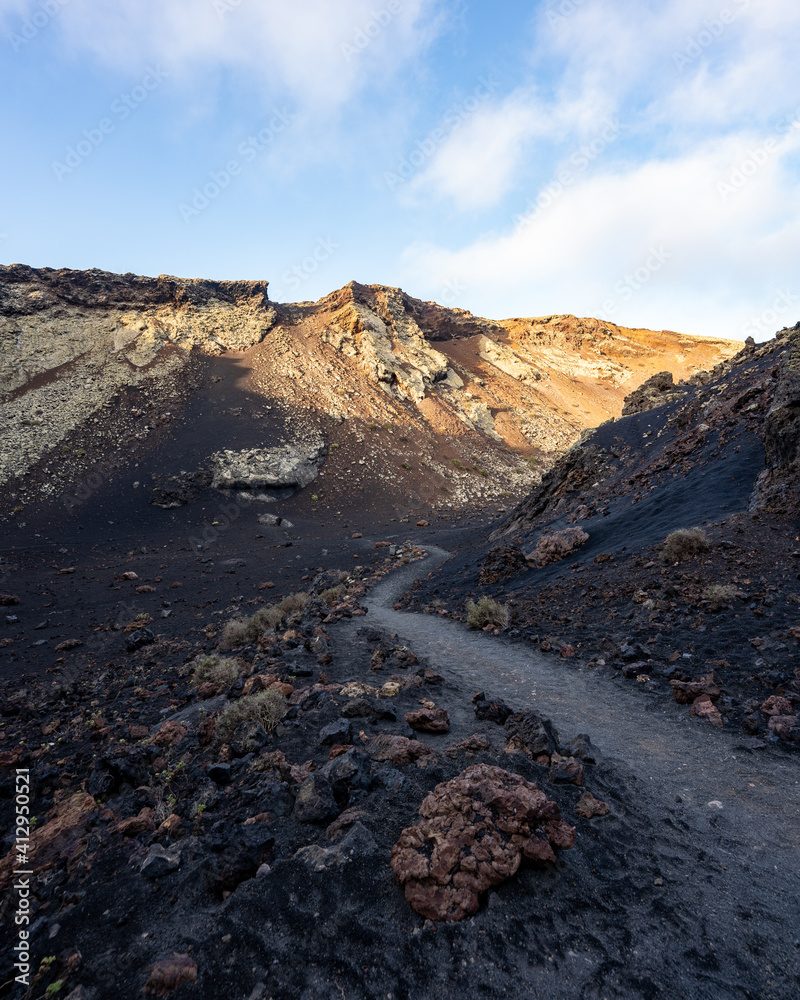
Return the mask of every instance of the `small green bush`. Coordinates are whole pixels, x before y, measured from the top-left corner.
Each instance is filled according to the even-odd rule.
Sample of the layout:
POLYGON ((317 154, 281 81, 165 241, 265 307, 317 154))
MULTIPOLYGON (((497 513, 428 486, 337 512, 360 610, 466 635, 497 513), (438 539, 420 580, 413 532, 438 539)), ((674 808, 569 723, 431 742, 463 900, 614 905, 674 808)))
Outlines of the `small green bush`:
POLYGON ((238 726, 244 721, 257 721, 268 734, 273 733, 279 722, 287 713, 289 706, 287 700, 279 693, 273 690, 267 690, 241 698, 224 709, 217 718, 215 735, 220 744, 229 742, 238 726))
POLYGON ((509 621, 509 609, 490 597, 482 596, 477 603, 471 600, 467 604, 467 623, 470 628, 481 629, 488 625, 492 625, 496 627, 507 625, 509 621))
POLYGON ((708 539, 704 531, 699 526, 687 529, 679 529, 669 534, 665 540, 663 554, 666 561, 674 563, 684 561, 695 557, 702 552, 708 551, 710 547, 708 539))

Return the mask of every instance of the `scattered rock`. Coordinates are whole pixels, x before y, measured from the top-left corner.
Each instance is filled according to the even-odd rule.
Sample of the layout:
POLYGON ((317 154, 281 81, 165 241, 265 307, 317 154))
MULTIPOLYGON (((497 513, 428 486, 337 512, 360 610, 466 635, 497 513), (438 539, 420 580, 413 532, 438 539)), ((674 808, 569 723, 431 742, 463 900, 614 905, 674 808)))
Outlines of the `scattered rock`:
POLYGON ((480 721, 490 721, 502 726, 504 726, 509 717, 513 715, 513 711, 502 699, 497 699, 490 701, 486 699, 484 692, 479 692, 472 697, 476 719, 480 721))
POLYGON ((578 815, 587 819, 604 816, 609 813, 609 806, 604 802, 596 798, 590 791, 586 790, 581 796, 575 806, 575 813, 578 815))
POLYGON ((147 878, 158 879, 176 870, 180 865, 180 851, 177 847, 165 848, 158 844, 154 844, 150 848, 140 868, 141 873, 147 878))
POLYGON ((293 813, 294 819, 299 823, 321 823, 331 819, 338 812, 331 785, 327 778, 321 774, 312 774, 304 782, 297 793, 293 813))
POLYGON ((470 756, 476 753, 491 750, 491 743, 485 735, 481 734, 474 734, 466 739, 449 747, 445 752, 448 757, 455 758, 459 753, 463 752, 470 756))
POLYGON ((366 751, 371 758, 378 762, 388 762, 396 766, 411 763, 416 763, 420 766, 425 766, 426 761, 435 757, 435 751, 420 741, 390 734, 379 734, 367 744, 366 751))
POLYGON ((700 695, 706 695, 711 701, 719 697, 720 691, 712 672, 706 676, 694 681, 686 682, 675 680, 669 681, 676 702, 683 704, 692 704, 700 695))
POLYGON ((579 786, 583 783, 584 773, 583 765, 573 757, 564 757, 556 753, 551 756, 551 765, 549 771, 548 777, 551 782, 558 783, 571 783, 579 786))
POLYGON ((420 806, 421 823, 404 830, 392 851, 391 862, 395 878, 404 887, 406 898, 414 909, 423 916, 436 921, 457 921, 477 913, 481 893, 513 876, 524 859, 539 862, 556 860, 554 848, 568 849, 574 845, 575 829, 561 820, 559 807, 532 783, 503 769, 485 764, 477 764, 469 767, 453 780, 437 785, 420 806))
POLYGON ((5 593, 0 593, 0 606, 12 606, 17 605, 21 602, 19 596, 5 593))
POLYGON ((267 733, 257 721, 252 719, 242 721, 236 728, 230 740, 231 749, 235 756, 242 757, 252 753, 256 753, 262 749, 268 741, 267 733))
POLYGON ((155 637, 152 631, 148 628, 141 628, 129 634, 126 643, 127 652, 133 652, 145 646, 155 642, 155 637))
POLYGON ((406 713, 404 718, 407 724, 414 730, 435 734, 440 734, 448 732, 450 727, 449 715, 445 709, 438 709, 423 708, 406 713))
POLYGON ((486 586, 498 583, 515 576, 529 568, 522 550, 516 545, 507 544, 490 549, 485 558, 479 576, 478 581, 481 586, 486 586))
POLYGON ((552 722, 547 718, 532 710, 512 714, 506 722, 505 727, 508 738, 517 737, 530 755, 535 757, 559 752, 558 734, 552 722))
POLYGON ((331 745, 337 743, 341 744, 352 743, 352 728, 351 724, 347 719, 339 718, 321 729, 319 735, 319 740, 322 745, 331 745))
POLYGON ((164 997, 184 983, 196 983, 198 976, 198 964, 186 954, 176 954, 171 957, 160 961, 153 966, 143 992, 156 997, 164 997))

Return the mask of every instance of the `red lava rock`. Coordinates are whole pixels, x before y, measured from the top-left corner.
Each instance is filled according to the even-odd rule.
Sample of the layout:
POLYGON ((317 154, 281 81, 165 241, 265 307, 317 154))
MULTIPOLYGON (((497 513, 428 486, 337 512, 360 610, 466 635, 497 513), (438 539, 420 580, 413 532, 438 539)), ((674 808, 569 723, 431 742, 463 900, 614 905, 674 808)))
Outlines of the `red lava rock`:
POLYGON ((793 714, 793 707, 791 702, 786 698, 781 696, 773 695, 768 698, 762 705, 760 710, 770 716, 789 716, 793 714))
POLYGON ((450 727, 449 715, 445 709, 437 709, 423 708, 405 714, 405 721, 413 730, 436 734, 447 733, 450 727))
POLYGON ((595 817, 606 816, 609 812, 609 806, 603 801, 596 798, 592 793, 587 790, 581 796, 575 806, 575 813, 583 818, 590 819, 595 817))
POLYGON ((783 741, 790 742, 800 742, 800 727, 798 724, 799 720, 797 715, 774 715, 770 717, 768 725, 770 730, 783 741))
POLYGON ((13 606, 19 604, 20 600, 19 596, 5 593, 0 593, 0 606, 13 606))
POLYGON ((462 741, 449 747, 445 752, 448 757, 455 758, 460 752, 464 752, 469 756, 477 752, 483 752, 491 749, 491 744, 487 737, 482 734, 475 734, 462 741))
POLYGON ((583 765, 573 757, 564 757, 554 752, 550 758, 549 781, 556 783, 571 783, 579 786, 583 783, 584 773, 583 765))
POLYGON ((549 640, 544 640, 540 642, 539 648, 543 652, 548 652, 552 651, 553 647, 549 640))
POLYGON ((573 658, 575 655, 575 647, 570 644, 566 643, 560 648, 560 656, 563 658, 573 658))
POLYGON ((258 585, 259 590, 269 589, 273 589, 275 586, 274 582, 269 581, 263 582, 258 585))
POLYGON ((130 581, 138 579, 138 574, 132 571, 126 571, 121 574, 118 578, 121 580, 130 581))
POLYGON ((68 639, 57 645, 54 650, 56 652, 61 652, 70 650, 79 647, 83 645, 83 641, 76 639, 68 639))
POLYGON ((702 694, 695 699, 692 705, 691 714, 698 717, 705 718, 715 726, 721 727, 723 723, 721 714, 714 704, 708 694, 702 694))
POLYGON ((670 681, 674 697, 677 702, 683 704, 692 704, 700 695, 706 695, 713 700, 719 696, 720 692, 719 688, 715 681, 713 672, 695 681, 685 682, 674 680, 670 681))
POLYGON ((436 756, 435 751, 423 743, 406 737, 383 733, 368 742, 366 749, 370 757, 377 762, 388 762, 396 766, 414 762, 419 766, 425 766, 426 761, 436 756))
POLYGON ((58 575, 69 575, 74 574, 75 570, 74 566, 62 568, 58 570, 58 575))
POLYGON ((395 878, 404 887, 407 900, 418 913, 432 920, 457 921, 477 913, 480 894, 512 877, 524 859, 532 861, 556 861, 554 846, 565 850, 574 846, 575 828, 561 820, 559 807, 532 783, 503 769, 485 764, 477 764, 469 767, 453 780, 438 785, 420 805, 421 823, 404 830, 392 850, 391 863, 395 878))
MULTIPOLYGON (((29 846, 29 856, 33 870, 37 873, 58 864, 60 868, 84 854, 86 846, 86 825, 90 817, 98 811, 98 804, 92 796, 82 790, 69 796, 63 791, 56 791, 54 798, 54 805, 49 814, 49 821, 33 829, 29 846)), ((8 886, 14 877, 13 870, 18 867, 16 851, 12 848, 11 852, 0 862, 0 891, 8 886)))
POLYGON ((429 522, 427 520, 421 519, 416 522, 416 526, 421 527, 425 527, 429 526, 429 522))
POLYGON ((117 824, 117 831, 124 836, 135 836, 143 832, 152 832, 155 828, 154 810, 150 807, 143 807, 136 816, 121 820, 117 824))
POLYGON ((210 698, 217 694, 219 685, 211 681, 205 681, 198 687, 197 691, 198 697, 202 700, 210 698))
POLYGON ((173 812, 160 825, 157 830, 157 834, 165 834, 173 837, 181 825, 181 817, 173 812))
POLYGON ((156 593, 156 588, 150 585, 141 585, 135 589, 137 594, 156 593))
POLYGON ((179 722, 171 721, 163 721, 151 742, 156 746, 163 747, 167 746, 171 747, 180 743, 186 735, 187 731, 186 727, 179 722))
POLYGON ((131 724, 128 729, 129 735, 132 739, 137 740, 145 739, 149 733, 148 727, 140 724, 131 724))
POLYGON ((153 966, 143 992, 156 997, 165 997, 179 986, 185 983, 196 983, 198 975, 198 964, 185 954, 176 954, 171 957, 160 961, 153 966))
POLYGON ((201 746, 206 746, 212 742, 215 736, 216 724, 216 713, 206 718, 202 723, 198 732, 198 741, 201 746))
POLYGON ((335 744, 331 746, 329 753, 329 761, 330 761, 352 750, 352 745, 345 745, 335 744))
POLYGON ((387 541, 379 541, 375 543, 374 548, 377 549, 387 548, 390 547, 391 543, 387 541))
POLYGON ((751 646, 759 650, 763 649, 765 645, 765 640, 760 637, 754 637, 749 640, 751 646))

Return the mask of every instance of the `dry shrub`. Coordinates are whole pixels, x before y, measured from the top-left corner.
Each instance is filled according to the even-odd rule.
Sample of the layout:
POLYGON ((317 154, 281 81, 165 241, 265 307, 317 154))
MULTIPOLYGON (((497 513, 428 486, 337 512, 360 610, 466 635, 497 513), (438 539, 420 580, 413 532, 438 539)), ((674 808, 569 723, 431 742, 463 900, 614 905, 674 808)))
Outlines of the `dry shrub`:
POLYGON ((265 691, 243 697, 231 704, 218 715, 216 723, 215 736, 221 744, 229 742, 238 726, 244 721, 255 721, 260 724, 267 734, 271 734, 289 709, 288 701, 277 691, 269 689, 265 691))
POLYGON ((693 558, 699 554, 706 551, 710 548, 708 539, 704 531, 699 526, 687 529, 679 529, 669 534, 665 540, 663 554, 665 560, 672 563, 684 561, 693 558))
POLYGON ((242 674, 242 664, 238 661, 228 657, 220 657, 213 655, 200 657, 195 662, 193 677, 194 685, 198 687, 202 684, 208 682, 213 683, 219 692, 227 688, 242 674))
POLYGON ((524 558, 538 568, 561 560, 581 546, 589 539, 589 535, 582 528, 572 527, 561 531, 543 535, 539 539, 535 549, 524 558))
POLYGON ((233 619, 225 624, 218 646, 222 651, 243 645, 248 641, 248 621, 244 619, 233 619))
POLYGON ((498 627, 507 625, 510 617, 509 610, 506 606, 487 596, 482 596, 477 603, 471 600, 467 604, 467 623, 470 628, 483 628, 487 625, 492 625, 498 627))
POLYGON ((292 622, 299 620, 301 612, 312 599, 309 593, 299 592, 287 596, 277 604, 260 608, 250 619, 235 619, 225 624, 219 644, 219 648, 225 650, 248 643, 255 643, 265 632, 277 629, 285 617, 292 622))
POLYGON ((706 587, 702 594, 703 599, 708 602, 708 610, 711 612, 717 612, 725 608, 730 606, 738 595, 738 590, 736 586, 731 584, 724 585, 720 584, 714 584, 706 587))
POLYGON ((347 588, 341 584, 337 586, 329 588, 321 592, 320 597, 326 604, 331 605, 338 603, 347 592, 347 588))

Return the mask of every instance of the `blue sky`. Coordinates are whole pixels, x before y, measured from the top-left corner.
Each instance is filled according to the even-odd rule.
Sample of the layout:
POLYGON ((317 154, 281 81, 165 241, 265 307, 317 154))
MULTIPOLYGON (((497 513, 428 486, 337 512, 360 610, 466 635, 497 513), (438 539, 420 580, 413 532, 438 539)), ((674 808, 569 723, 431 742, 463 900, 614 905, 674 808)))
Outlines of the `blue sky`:
POLYGON ((211 278, 267 278, 276 301, 315 299, 351 280, 403 286, 409 293, 496 318, 569 312, 654 328, 762 340, 800 319, 800 11, 796 0, 562 0, 534 3, 451 0, 115 0, 0 0, 3 156, 0 160, 0 261, 211 278))

